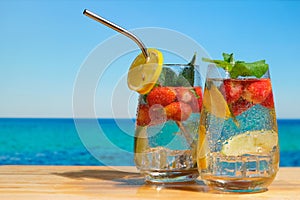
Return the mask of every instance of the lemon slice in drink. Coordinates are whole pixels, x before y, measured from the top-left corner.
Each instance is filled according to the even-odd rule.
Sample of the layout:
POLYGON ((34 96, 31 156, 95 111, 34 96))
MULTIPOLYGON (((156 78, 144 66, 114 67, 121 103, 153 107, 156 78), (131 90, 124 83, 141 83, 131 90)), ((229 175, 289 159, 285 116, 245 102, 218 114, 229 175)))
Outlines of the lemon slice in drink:
POLYGON ((272 151, 273 147, 278 145, 278 137, 277 132, 270 130, 266 131, 257 131, 245 132, 245 133, 234 136, 225 143, 222 148, 221 153, 222 153, 228 156, 239 156, 244 154, 248 154, 267 153, 271 151, 272 151))
POLYGON ((141 94, 147 94, 153 88, 157 81, 162 71, 163 57, 162 53, 158 50, 156 49, 151 48, 147 49, 147 51, 149 55, 150 56, 146 59, 142 53, 137 56, 131 65, 131 66, 128 72, 127 81, 128 87, 132 90, 139 92, 141 94))
POLYGON ((207 168, 207 166, 206 155, 208 151, 208 147, 206 134, 206 130, 205 126, 201 125, 200 124, 199 131, 199 135, 197 151, 197 162, 199 169, 203 170, 207 168))
POLYGON ((135 146, 135 162, 137 166, 138 166, 142 165, 143 161, 143 155, 146 150, 150 148, 147 134, 147 127, 145 126, 146 127, 137 126, 136 129, 135 146))
POLYGON ((231 115, 231 113, 227 104, 227 103, 222 94, 216 86, 212 85, 209 90, 207 87, 204 92, 203 103, 203 105, 208 112, 217 117, 222 118, 229 118, 231 115))

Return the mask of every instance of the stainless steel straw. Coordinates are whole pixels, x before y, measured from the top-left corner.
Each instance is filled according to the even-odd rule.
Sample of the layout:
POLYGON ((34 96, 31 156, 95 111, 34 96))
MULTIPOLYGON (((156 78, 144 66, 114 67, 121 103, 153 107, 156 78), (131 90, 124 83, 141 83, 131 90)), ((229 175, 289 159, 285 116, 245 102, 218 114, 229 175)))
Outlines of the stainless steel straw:
POLYGON ((83 12, 83 14, 99 22, 108 27, 113 29, 118 32, 128 37, 134 41, 139 47, 141 50, 143 54, 146 59, 149 58, 148 51, 147 53, 147 49, 145 46, 137 36, 125 29, 117 25, 112 22, 111 22, 96 14, 86 9, 83 12))

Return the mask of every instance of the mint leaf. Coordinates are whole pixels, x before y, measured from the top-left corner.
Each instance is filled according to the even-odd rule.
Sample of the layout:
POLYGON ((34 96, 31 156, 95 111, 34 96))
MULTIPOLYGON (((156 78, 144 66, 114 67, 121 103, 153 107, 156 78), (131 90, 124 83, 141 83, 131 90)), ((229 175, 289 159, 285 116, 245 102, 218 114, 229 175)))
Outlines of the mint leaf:
POLYGON ((260 60, 262 61, 258 61, 251 63, 246 63, 242 61, 237 61, 234 66, 230 73, 231 78, 236 78, 239 76, 254 76, 258 78, 262 77, 266 72, 268 69, 268 64, 265 63, 265 60, 260 60))
POLYGON ((229 54, 225 53, 223 53, 223 59, 225 60, 213 60, 206 58, 201 59, 204 60, 202 61, 213 63, 222 68, 228 72, 229 72, 231 78, 237 78, 240 76, 254 76, 258 78, 262 77, 267 71, 269 66, 265 62, 265 60, 262 60, 250 63, 247 63, 243 61, 234 61, 233 53, 229 54))
POLYGON ((196 52, 195 52, 191 60, 188 64, 188 65, 193 66, 195 65, 196 59, 196 54, 197 56, 196 52))
POLYGON ((222 68, 227 71, 231 71, 233 66, 231 66, 233 65, 225 61, 221 60, 212 60, 208 58, 203 58, 201 59, 205 62, 208 62, 216 64, 217 66, 222 68))
POLYGON ((179 73, 177 83, 178 86, 184 86, 189 87, 194 85, 195 68, 196 56, 196 52, 195 52, 190 62, 187 65, 189 66, 184 67, 184 69, 179 73))
POLYGON ((187 86, 193 86, 194 84, 194 66, 192 65, 193 66, 185 67, 179 75, 179 77, 178 75, 179 81, 178 85, 187 86))
MULTIPOLYGON (((174 87, 179 86, 190 87, 194 85, 195 69, 196 53, 195 53, 190 62, 187 64, 182 68, 174 69, 174 71, 173 72, 172 66, 168 67, 163 67, 162 71, 159 77, 158 84, 164 86, 172 86, 174 87), (180 69, 180 71, 177 70, 180 69)), ((179 67, 181 67, 181 66, 179 63, 179 67)))
POLYGON ((163 67, 163 68, 158 81, 160 85, 165 86, 175 86, 177 85, 176 81, 178 78, 177 74, 171 69, 166 67, 163 67))
POLYGON ((225 61, 232 64, 234 63, 233 53, 229 54, 225 53, 221 54, 223 55, 224 62, 225 61))

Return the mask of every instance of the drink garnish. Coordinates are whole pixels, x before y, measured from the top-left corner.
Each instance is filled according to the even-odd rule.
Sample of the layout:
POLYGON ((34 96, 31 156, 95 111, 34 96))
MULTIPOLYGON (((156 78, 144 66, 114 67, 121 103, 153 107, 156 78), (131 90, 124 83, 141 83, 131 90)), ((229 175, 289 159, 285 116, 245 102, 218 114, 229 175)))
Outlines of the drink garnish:
POLYGON ((174 90, 170 87, 156 87, 151 90, 151 92, 147 95, 146 99, 149 106, 154 106, 152 105, 158 104, 162 106, 166 106, 170 104, 176 100, 176 94, 174 90))
POLYGON ((204 105, 205 109, 213 115, 217 117, 226 119, 232 116, 227 103, 222 94, 216 86, 212 85, 211 86, 208 90, 208 88, 205 89, 204 94, 203 100, 205 103, 204 105))
POLYGON ((189 84, 189 86, 193 86, 194 84, 194 78, 195 68, 196 58, 196 54, 195 52, 191 60, 188 64, 189 67, 185 67, 181 73, 181 76, 184 77, 189 84))
POLYGON ((166 115, 167 113, 167 118, 172 120, 175 121, 181 122, 182 121, 186 121, 190 116, 192 112, 192 110, 191 106, 185 103, 181 102, 173 102, 165 107, 166 115))
MULTIPOLYGON (((198 130, 199 136, 197 151, 197 160, 198 167, 202 170, 206 169, 208 164, 206 158, 206 156, 208 152, 208 145, 206 134, 206 130, 205 126, 201 125, 200 126, 198 130)), ((200 116, 203 117, 205 116, 200 116)))
POLYGON ((181 71, 178 73, 177 73, 167 66, 171 66, 175 64, 165 64, 165 66, 162 70, 161 75, 159 78, 158 83, 158 85, 165 85, 172 86, 177 87, 175 86, 186 87, 190 87, 194 86, 194 81, 196 61, 196 53, 195 53, 192 58, 190 62, 187 64, 178 64, 179 68, 183 67, 181 71))
POLYGON ((151 90, 155 85, 160 75, 162 70, 163 60, 163 56, 161 52, 159 50, 151 48, 148 48, 147 51, 149 55, 149 57, 145 58, 145 57, 142 53, 138 55, 132 63, 130 68, 128 72, 127 81, 128 87, 132 90, 139 92, 141 94, 146 94, 151 91, 151 90))
POLYGON ((261 78, 267 71, 269 66, 265 62, 265 60, 261 60, 249 63, 248 63, 244 61, 235 61, 233 55, 233 53, 229 54, 227 53, 223 53, 223 60, 215 60, 207 58, 203 58, 202 60, 206 62, 214 63, 215 64, 219 67, 223 68, 224 70, 228 72, 231 78, 237 78, 240 76, 254 76, 258 78, 261 78))
POLYGON ((245 154, 265 153, 269 153, 273 148, 274 147, 278 145, 278 139, 277 134, 275 131, 271 130, 263 130, 261 131, 250 131, 234 136, 226 141, 223 146, 221 152, 223 154, 227 156, 241 156, 245 154))
POLYGON ((147 132, 147 128, 146 126, 142 127, 143 126, 138 126, 136 127, 135 146, 135 153, 136 153, 135 157, 135 161, 137 165, 138 166, 142 165, 143 157, 143 153, 149 149, 149 144, 147 132))
POLYGON ((272 91, 272 88, 270 79, 259 79, 261 80, 254 81, 245 87, 242 97, 246 100, 253 103, 258 104, 259 104, 265 101, 266 99, 272 91))

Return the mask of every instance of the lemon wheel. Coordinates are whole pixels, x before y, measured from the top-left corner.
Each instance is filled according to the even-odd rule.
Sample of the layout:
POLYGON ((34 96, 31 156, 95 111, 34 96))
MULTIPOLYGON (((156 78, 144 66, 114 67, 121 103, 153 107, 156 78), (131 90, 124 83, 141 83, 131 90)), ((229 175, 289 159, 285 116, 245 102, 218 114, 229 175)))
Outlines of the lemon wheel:
POLYGON ((278 145, 278 137, 277 132, 276 132, 272 130, 266 130, 264 131, 252 131, 246 132, 242 134, 234 136, 230 139, 223 145, 221 153, 228 156, 239 156, 245 154, 268 153, 272 151, 273 147, 278 145))
POLYGON ((155 85, 160 75, 162 70, 163 60, 163 56, 161 52, 159 50, 150 48, 146 50, 150 56, 146 59, 142 53, 138 55, 132 63, 130 68, 128 72, 127 81, 128 87, 132 90, 136 91, 141 94, 146 94, 151 91, 151 90, 155 85))

